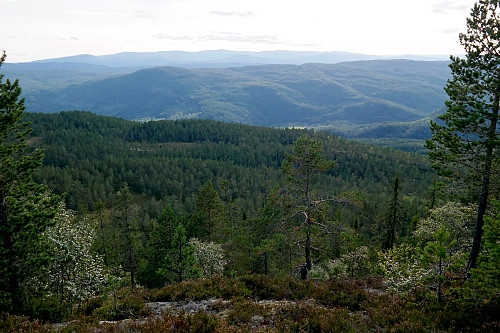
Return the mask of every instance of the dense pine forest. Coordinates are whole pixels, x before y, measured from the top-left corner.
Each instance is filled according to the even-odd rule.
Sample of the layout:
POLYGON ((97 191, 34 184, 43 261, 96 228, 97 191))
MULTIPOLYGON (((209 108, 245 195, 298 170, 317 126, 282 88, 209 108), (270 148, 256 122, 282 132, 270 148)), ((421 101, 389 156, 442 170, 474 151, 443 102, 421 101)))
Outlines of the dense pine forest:
MULTIPOLYGON (((390 182, 397 173, 405 179, 401 189, 409 206, 421 206, 434 178, 427 158, 393 150, 357 143, 324 133, 311 130, 289 129, 276 129, 204 120, 161 121, 140 123, 83 112, 64 112, 56 114, 26 114, 26 119, 32 123, 33 132, 30 141, 32 147, 45 149, 44 165, 35 176, 38 181, 45 184, 58 193, 66 193, 66 202, 69 208, 80 211, 94 211, 99 200, 112 206, 117 192, 125 181, 134 194, 143 198, 145 212, 153 217, 158 216, 160 210, 170 205, 186 212, 194 212, 197 193, 207 182, 211 183, 223 201, 250 216, 255 216, 264 205, 273 187, 281 185, 284 179, 280 169, 286 153, 292 152, 293 145, 299 136, 306 135, 323 142, 323 153, 326 158, 336 161, 335 167, 315 182, 315 188, 320 192, 335 195, 351 191, 363 196, 366 202, 363 207, 367 224, 373 224, 375 216, 383 206, 379 197, 388 195, 390 182)), ((408 219, 419 213, 408 211, 408 219)))
MULTIPOLYGON (((282 332, 497 332, 500 328, 500 205, 496 199, 500 188, 500 85, 499 0, 481 0, 475 5, 460 40, 467 53, 465 58, 451 57, 451 77, 446 86, 446 112, 431 121, 423 155, 351 141, 329 133, 305 128, 274 128, 199 119, 169 120, 138 122, 80 111, 27 114, 19 80, 0 79, 0 332, 282 332)), ((6 59, 5 51, 0 58, 0 66, 6 59)))
MULTIPOLYGON (((64 112, 57 114, 26 114, 32 124, 32 147, 46 148, 44 164, 34 176, 37 181, 46 185, 58 194, 66 193, 65 200, 68 208, 83 214, 95 212, 98 207, 108 213, 117 214, 120 209, 120 192, 125 186, 133 198, 135 221, 140 238, 145 240, 150 232, 152 220, 157 220, 172 212, 187 225, 215 223, 222 231, 213 237, 228 241, 232 236, 239 237, 233 241, 239 247, 233 251, 235 256, 247 257, 250 248, 253 258, 258 261, 261 242, 269 242, 272 238, 252 239, 264 226, 271 237, 276 225, 263 226, 275 213, 270 211, 274 193, 286 181, 280 169, 285 156, 293 151, 293 145, 300 136, 306 136, 322 142, 323 156, 335 162, 335 166, 311 184, 318 193, 331 196, 353 196, 359 203, 351 205, 341 204, 329 206, 326 218, 335 221, 338 229, 337 242, 355 233, 371 242, 380 233, 391 192, 391 181, 397 175, 403 180, 398 191, 400 199, 398 238, 404 239, 413 227, 411 223, 424 214, 431 202, 434 173, 425 157, 353 142, 320 132, 294 129, 276 129, 204 120, 163 121, 139 123, 82 112, 64 112), (227 236, 222 233, 227 228, 231 228, 227 236), (213 201, 201 204, 202 199, 213 201), (244 231, 245 238, 237 234, 244 231)), ((226 268, 238 272, 264 273, 257 263, 247 263, 226 268)), ((199 227, 186 237, 205 237, 209 231, 199 227)))

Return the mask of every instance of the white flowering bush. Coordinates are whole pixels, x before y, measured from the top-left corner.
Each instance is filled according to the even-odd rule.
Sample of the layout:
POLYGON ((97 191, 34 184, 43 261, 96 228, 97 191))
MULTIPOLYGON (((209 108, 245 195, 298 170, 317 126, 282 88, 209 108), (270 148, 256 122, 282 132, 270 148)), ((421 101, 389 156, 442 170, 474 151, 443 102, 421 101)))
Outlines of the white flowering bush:
POLYGON ((444 205, 431 210, 430 216, 428 218, 418 221, 416 229, 413 234, 420 246, 425 246, 428 242, 436 241, 435 234, 443 227, 450 235, 450 240, 455 241, 458 249, 470 247, 472 238, 475 218, 476 213, 474 208, 470 206, 465 206, 458 203, 449 202, 444 205))
POLYGON ((352 251, 341 256, 341 259, 347 268, 347 273, 352 277, 358 275, 362 275, 368 270, 369 262, 369 248, 366 246, 360 246, 353 251, 352 251))
POLYGON ((333 260, 329 260, 324 262, 320 265, 314 265, 309 273, 309 277, 315 279, 324 280, 336 278, 347 278, 347 271, 348 269, 345 263, 340 259, 335 259, 333 260))
POLYGON ((221 245, 213 242, 203 242, 195 238, 189 239, 189 245, 194 248, 194 255, 196 259, 196 265, 201 271, 201 277, 208 278, 222 273, 227 262, 224 257, 224 253, 221 245))
MULTIPOLYGON (((413 234, 419 246, 423 249, 430 244, 438 241, 437 236, 446 232, 446 243, 441 244, 446 250, 446 256, 442 258, 442 264, 450 276, 459 275, 463 274, 466 268, 466 258, 472 244, 474 223, 475 223, 476 212, 474 207, 461 205, 460 203, 449 202, 444 205, 431 210, 430 217, 421 220, 417 223, 417 227, 413 234)), ((441 275, 436 265, 432 267, 436 275, 441 275)))
POLYGON ((363 275, 368 268, 369 264, 369 250, 367 246, 361 246, 354 250, 341 256, 340 258, 326 261, 320 265, 315 265, 309 273, 310 278, 320 279, 322 280, 336 278, 347 278, 348 276, 363 275))
POLYGON ((309 278, 321 280, 326 280, 330 278, 330 277, 327 271, 324 267, 323 265, 313 265, 311 270, 308 273, 309 278))
POLYGON ((95 235, 95 227, 89 219, 77 220, 72 213, 72 212, 66 209, 61 209, 59 214, 56 217, 56 223, 45 231, 43 235, 49 248, 49 253, 52 259, 51 264, 47 267, 44 275, 46 279, 45 284, 50 293, 63 299, 70 302, 81 300, 93 295, 103 287, 108 279, 108 274, 102 256, 96 254, 91 251, 91 247, 94 241, 95 235))
POLYGON ((422 259, 417 248, 414 247, 407 244, 402 244, 397 247, 384 251, 378 252, 379 266, 384 274, 386 283, 389 291, 400 294, 403 294, 422 284, 425 279, 433 272, 429 269, 423 268, 422 263, 422 259))

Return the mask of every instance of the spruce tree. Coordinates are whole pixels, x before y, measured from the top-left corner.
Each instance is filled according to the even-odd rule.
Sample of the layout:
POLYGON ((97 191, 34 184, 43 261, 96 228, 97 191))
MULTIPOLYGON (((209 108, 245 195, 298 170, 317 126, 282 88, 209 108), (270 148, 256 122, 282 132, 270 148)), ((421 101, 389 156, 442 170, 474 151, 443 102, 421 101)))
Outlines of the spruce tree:
POLYGON ((387 213, 384 220, 384 226, 382 238, 382 245, 383 249, 389 249, 393 247, 396 240, 396 233, 401 221, 401 207, 400 198, 399 198, 401 189, 400 186, 400 179, 398 174, 396 174, 391 183, 391 193, 390 198, 388 204, 388 208, 387 213))
POLYGON ((465 59, 451 56, 451 65, 452 77, 445 89, 450 99, 446 102, 447 112, 439 118, 443 123, 431 122, 432 139, 427 140, 426 146, 430 151, 429 156, 434 166, 443 175, 449 178, 466 179, 466 187, 473 190, 472 197, 477 205, 477 213, 473 243, 467 268, 474 268, 480 251, 484 220, 489 198, 492 193, 491 185, 498 176, 498 170, 493 166, 498 165, 500 141, 498 120, 500 89, 500 17, 499 0, 482 0, 475 4, 467 21, 467 32, 459 35, 461 44, 465 47, 466 55, 465 59))
MULTIPOLYGON (((46 228, 54 223, 53 219, 60 205, 61 197, 52 195, 48 191, 47 187, 35 183, 32 178, 35 171, 42 165, 43 151, 39 150, 31 151, 26 143, 27 136, 30 132, 29 123, 21 121, 25 111, 24 100, 20 98, 21 90, 18 80, 2 82, 3 75, 0 75, 0 312, 22 312, 28 298, 32 296, 29 292, 29 280, 39 273, 41 268, 49 263, 50 258, 41 240, 41 235, 46 228)), ((5 51, 0 58, 0 66, 6 59, 5 51)))

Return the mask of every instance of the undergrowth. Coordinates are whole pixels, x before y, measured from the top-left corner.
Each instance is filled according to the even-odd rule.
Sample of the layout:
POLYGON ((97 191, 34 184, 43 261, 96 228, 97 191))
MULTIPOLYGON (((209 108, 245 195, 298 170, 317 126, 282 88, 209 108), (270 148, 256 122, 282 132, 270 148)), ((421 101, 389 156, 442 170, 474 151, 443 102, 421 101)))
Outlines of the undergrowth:
POLYGON ((53 324, 20 316, 0 315, 0 332, 7 332, 218 332, 376 332, 380 331, 401 332, 497 332, 500 328, 500 320, 498 316, 499 300, 481 304, 464 304, 457 293, 450 291, 445 302, 439 303, 428 297, 428 290, 418 289, 403 297, 386 293, 379 277, 345 281, 336 280, 328 281, 299 280, 289 277, 274 277, 250 275, 237 278, 231 278, 219 276, 209 279, 194 280, 166 286, 155 291, 138 287, 133 289, 120 289, 97 298, 90 299, 76 306, 71 317, 66 318, 67 323, 53 324), (213 299, 212 308, 186 311, 180 306, 177 311, 170 310, 154 314, 147 304, 151 302, 169 302, 176 305, 200 302, 213 299))

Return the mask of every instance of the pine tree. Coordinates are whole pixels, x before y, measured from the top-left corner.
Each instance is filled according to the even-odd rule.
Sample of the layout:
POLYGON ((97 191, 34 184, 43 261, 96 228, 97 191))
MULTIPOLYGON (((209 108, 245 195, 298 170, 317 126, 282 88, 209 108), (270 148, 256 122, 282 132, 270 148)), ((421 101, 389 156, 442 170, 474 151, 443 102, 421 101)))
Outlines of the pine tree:
POLYGON ((213 186, 211 182, 208 181, 198 192, 196 198, 196 210, 202 213, 204 217, 204 225, 206 232, 208 235, 208 240, 214 240, 214 235, 215 229, 221 221, 223 217, 223 211, 224 207, 218 193, 213 186))
POLYGON ((451 257, 449 253, 454 246, 456 242, 451 240, 450 233, 446 231, 444 227, 441 227, 438 231, 434 233, 435 241, 431 242, 428 242, 423 251, 423 261, 433 268, 434 274, 431 275, 431 279, 436 280, 437 284, 437 301, 442 302, 442 285, 445 278, 445 270, 450 264, 447 260, 451 257))
POLYGON ((500 294, 500 212, 500 203, 496 200, 494 203, 496 214, 493 216, 485 217, 488 223, 485 227, 485 247, 486 251, 479 257, 479 266, 472 274, 478 283, 489 297, 494 298, 500 294))
POLYGON ((157 221, 154 219, 150 221, 150 233, 149 238, 145 246, 144 252, 142 255, 142 265, 139 271, 140 284, 152 288, 161 288, 167 281, 166 275, 159 272, 163 265, 163 261, 168 254, 171 248, 176 227, 180 222, 180 218, 176 214, 171 205, 168 205, 163 211, 157 221))
POLYGON ((173 279, 180 283, 187 278, 195 278, 200 276, 200 270, 195 266, 196 262, 196 258, 194 254, 194 248, 187 242, 186 231, 183 225, 179 224, 176 229, 172 241, 172 246, 167 256, 165 265, 160 271, 162 274, 169 275, 173 274, 173 279))
POLYGON ((312 187, 313 182, 318 175, 332 169, 335 163, 327 160, 321 156, 322 150, 322 143, 306 136, 301 136, 296 141, 294 147, 294 154, 287 154, 282 166, 282 171, 286 178, 286 184, 283 194, 286 198, 287 219, 283 223, 290 232, 301 231, 305 239, 298 241, 304 246, 305 264, 301 269, 301 276, 303 279, 307 278, 307 274, 312 268, 312 263, 311 252, 313 244, 312 235, 315 228, 327 229, 327 226, 319 221, 320 212, 322 204, 332 199, 325 200, 315 197, 312 187))
POLYGON ((429 156, 434 165, 444 176, 451 177, 466 178, 467 187, 473 189, 475 201, 477 205, 477 215, 473 243, 467 268, 474 268, 480 251, 485 214, 488 206, 488 199, 491 194, 490 184, 498 177, 498 170, 493 167, 498 164, 500 142, 498 118, 500 93, 500 16, 499 0, 482 0, 475 4, 467 21, 467 33, 460 33, 460 41, 466 52, 466 59, 451 56, 452 63, 450 65, 452 76, 445 89, 450 99, 446 102, 447 112, 438 118, 445 124, 431 123, 432 139, 427 140, 426 146, 430 151, 429 156))
POLYGON ((138 256, 140 251, 140 247, 142 235, 138 229, 136 206, 133 203, 133 198, 129 185, 123 182, 121 189, 117 193, 117 199, 118 199, 115 231, 117 239, 116 240, 115 264, 119 264, 124 270, 126 272, 130 273, 131 286, 134 287, 136 284, 136 275, 138 268, 138 256))
MULTIPOLYGON (((18 80, 1 82, 4 75, 0 75, 0 311, 21 312, 29 295, 28 281, 38 273, 41 268, 49 263, 50 258, 41 242, 41 235, 46 228, 54 223, 53 219, 57 212, 62 198, 50 194, 46 186, 36 184, 32 178, 34 172, 42 165, 43 151, 38 150, 31 152, 26 143, 26 139, 30 132, 29 124, 21 121, 25 110, 24 99, 20 99, 21 89, 18 80)), ((0 58, 0 66, 5 60, 5 51, 0 58)))

